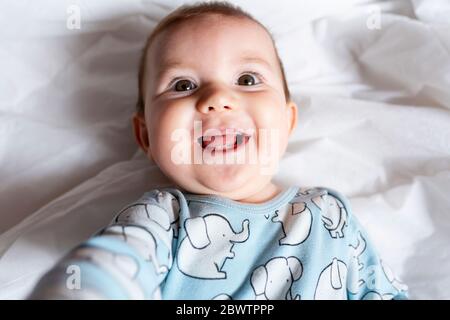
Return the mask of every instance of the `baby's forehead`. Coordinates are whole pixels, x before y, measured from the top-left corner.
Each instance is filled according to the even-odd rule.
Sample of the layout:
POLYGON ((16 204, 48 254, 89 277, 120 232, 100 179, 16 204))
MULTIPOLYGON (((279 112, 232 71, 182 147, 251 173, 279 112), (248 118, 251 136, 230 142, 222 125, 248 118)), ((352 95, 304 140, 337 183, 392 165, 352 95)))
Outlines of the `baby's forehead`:
POLYGON ((191 17, 180 20, 168 25, 160 31, 168 33, 176 31, 184 28, 193 29, 197 31, 207 31, 212 27, 219 27, 226 32, 226 27, 232 25, 236 25, 241 29, 252 29, 256 28, 267 32, 264 26, 259 23, 258 22, 247 17, 235 16, 230 16, 214 13, 210 13, 191 17))
POLYGON ((275 66, 278 59, 272 38, 265 28, 251 19, 238 17, 225 17, 208 15, 208 16, 192 18, 169 26, 157 34, 150 45, 147 58, 153 66, 153 71, 160 68, 169 62, 176 62, 180 60, 188 61, 194 59, 198 61, 213 55, 219 60, 224 59, 248 58, 246 57, 258 58, 275 66))
MULTIPOLYGON (((213 43, 221 40, 225 41, 231 38, 233 47, 239 49, 240 47, 245 48, 246 43, 251 41, 258 44, 258 51, 275 51, 273 40, 267 29, 257 22, 248 18, 244 17, 225 16, 218 14, 208 14, 183 20, 167 26, 161 30, 155 35, 151 44, 149 44, 149 50, 156 50, 160 54, 169 52, 175 47, 179 47, 185 44, 193 44, 201 43, 201 39, 213 43)), ((164 59, 164 56, 159 57, 164 59)))

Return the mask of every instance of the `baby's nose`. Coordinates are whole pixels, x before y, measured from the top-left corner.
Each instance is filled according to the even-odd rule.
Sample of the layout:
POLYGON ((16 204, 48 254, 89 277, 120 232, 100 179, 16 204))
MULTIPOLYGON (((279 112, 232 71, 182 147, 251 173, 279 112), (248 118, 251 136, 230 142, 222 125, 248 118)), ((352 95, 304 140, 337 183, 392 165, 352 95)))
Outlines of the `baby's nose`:
POLYGON ((225 109, 233 109, 229 106, 224 105, 226 106, 217 106, 211 105, 213 106, 208 106, 208 111, 215 111, 219 112, 224 110, 225 109))
POLYGON ((231 92, 224 87, 216 86, 214 87, 206 88, 205 92, 198 102, 197 107, 198 111, 204 113, 217 112, 230 111, 235 109, 236 104, 236 100, 231 92))

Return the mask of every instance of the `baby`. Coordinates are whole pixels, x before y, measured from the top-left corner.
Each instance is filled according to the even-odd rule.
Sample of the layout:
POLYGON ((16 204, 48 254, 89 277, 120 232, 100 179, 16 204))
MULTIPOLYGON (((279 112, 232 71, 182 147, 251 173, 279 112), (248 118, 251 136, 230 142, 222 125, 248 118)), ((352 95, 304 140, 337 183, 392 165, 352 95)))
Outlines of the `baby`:
POLYGON ((36 299, 61 298, 80 299, 320 299, 406 299, 406 288, 379 258, 365 233, 352 214, 347 200, 337 192, 324 188, 282 188, 271 181, 297 122, 297 107, 290 97, 282 65, 273 40, 267 29, 248 14, 230 4, 211 2, 180 7, 160 22, 151 35, 144 50, 139 77, 139 101, 133 124, 136 140, 145 153, 173 183, 173 187, 149 191, 117 214, 111 224, 83 244, 74 249, 40 280, 29 298, 36 299))

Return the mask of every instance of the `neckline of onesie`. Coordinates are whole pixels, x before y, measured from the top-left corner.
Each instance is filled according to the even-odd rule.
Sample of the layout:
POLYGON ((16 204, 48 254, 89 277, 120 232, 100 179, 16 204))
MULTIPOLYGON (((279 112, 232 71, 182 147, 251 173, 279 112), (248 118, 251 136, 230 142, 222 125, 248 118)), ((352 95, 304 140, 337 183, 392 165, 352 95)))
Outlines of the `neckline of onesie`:
POLYGON ((187 201, 193 201, 219 205, 232 209, 236 209, 244 211, 257 212, 265 212, 272 209, 279 207, 284 204, 289 200, 293 198, 298 191, 299 187, 294 186, 292 187, 284 188, 280 193, 273 198, 267 201, 260 203, 244 203, 221 196, 215 195, 203 195, 187 193, 184 193, 185 197, 187 201))

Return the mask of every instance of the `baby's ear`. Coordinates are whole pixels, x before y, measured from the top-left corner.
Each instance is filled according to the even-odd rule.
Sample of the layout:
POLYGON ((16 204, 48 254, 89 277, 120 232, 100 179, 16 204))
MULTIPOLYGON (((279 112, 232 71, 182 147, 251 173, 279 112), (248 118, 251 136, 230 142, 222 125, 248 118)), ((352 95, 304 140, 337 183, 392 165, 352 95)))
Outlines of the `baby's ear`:
POLYGON ((132 119, 132 123, 133 127, 134 135, 136 141, 140 147, 151 161, 153 161, 153 159, 149 146, 149 140, 147 127, 145 121, 145 116, 142 114, 136 112, 133 116, 132 119))
POLYGON ((297 125, 297 114, 298 110, 297 109, 297 105, 291 100, 286 103, 286 112, 287 126, 289 130, 288 132, 290 136, 291 135, 297 125))

